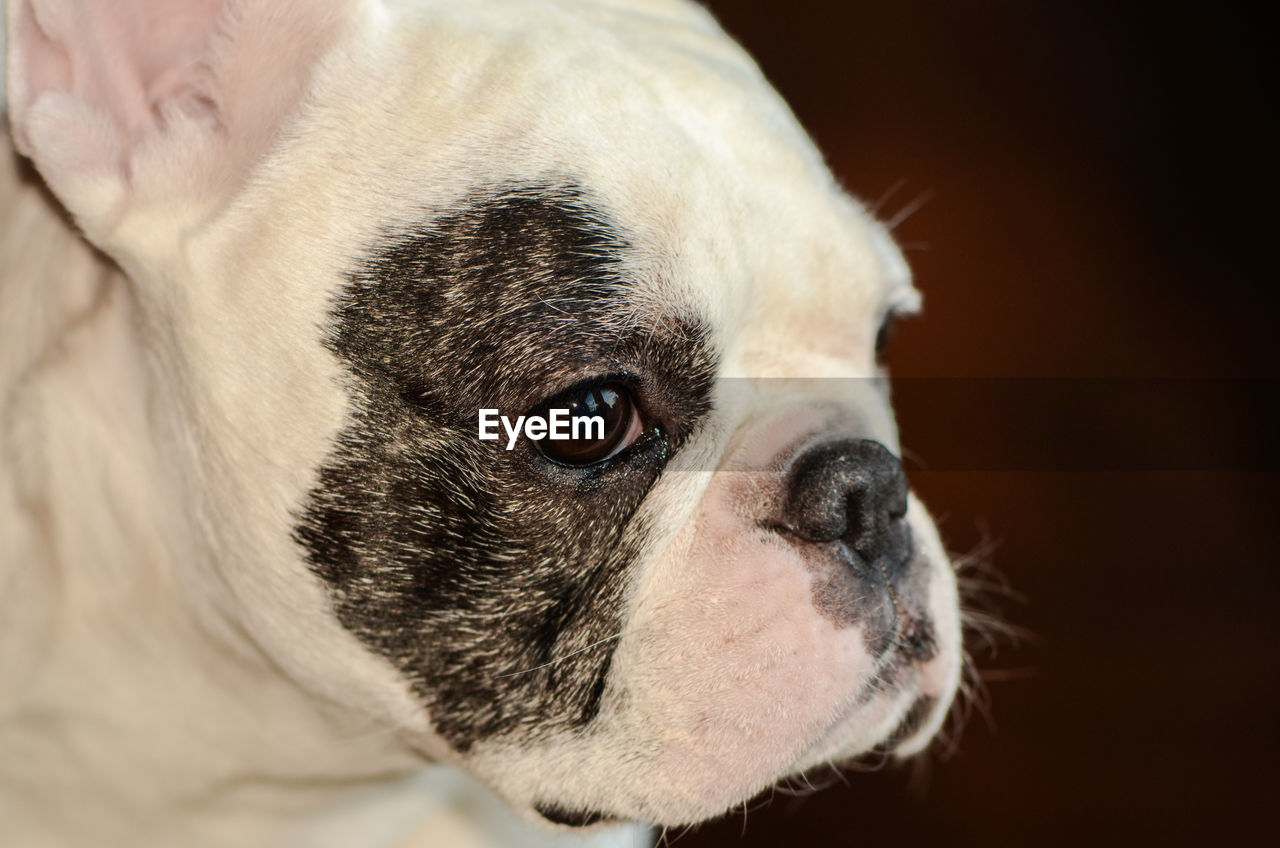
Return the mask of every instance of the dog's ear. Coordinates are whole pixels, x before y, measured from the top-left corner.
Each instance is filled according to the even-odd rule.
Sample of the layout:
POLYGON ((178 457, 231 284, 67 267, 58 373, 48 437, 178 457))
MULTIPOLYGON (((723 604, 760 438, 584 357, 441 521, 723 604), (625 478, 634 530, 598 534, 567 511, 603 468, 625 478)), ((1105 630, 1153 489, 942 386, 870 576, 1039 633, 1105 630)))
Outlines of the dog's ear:
POLYGON ((169 194, 206 198, 236 187, 273 141, 283 121, 297 105, 311 66, 332 38, 347 3, 327 0, 8 0, 8 96, 11 128, 19 151, 32 158, 49 185, 90 234, 108 228, 131 204, 169 194))

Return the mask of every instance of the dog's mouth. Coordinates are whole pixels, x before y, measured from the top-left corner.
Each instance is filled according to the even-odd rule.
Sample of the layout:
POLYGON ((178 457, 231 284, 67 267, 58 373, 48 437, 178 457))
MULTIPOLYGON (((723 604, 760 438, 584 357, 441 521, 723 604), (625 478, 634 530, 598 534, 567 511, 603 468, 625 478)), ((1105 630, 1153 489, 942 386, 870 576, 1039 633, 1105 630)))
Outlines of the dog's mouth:
MULTIPOLYGON (((859 686, 846 711, 798 758, 795 773, 803 772, 808 777, 810 769, 829 767, 834 771, 869 760, 878 764, 888 757, 916 752, 932 735, 948 697, 930 680, 937 675, 932 666, 944 664, 943 638, 928 611, 927 582, 919 586, 887 581, 873 590, 880 598, 887 622, 861 622, 866 631, 881 628, 873 670, 859 686)), ((916 553, 907 569, 927 574, 929 569, 924 557, 916 553)))
POLYGON ((937 657, 939 648, 935 629, 928 618, 908 615, 903 617, 898 638, 884 660, 881 671, 877 675, 881 686, 895 687, 904 692, 914 692, 914 699, 885 739, 872 752, 883 755, 893 753, 923 730, 937 709, 938 697, 920 691, 920 671, 924 665, 937 657))
POLYGON ((887 758, 919 748, 921 739, 931 735, 939 705, 939 698, 919 692, 915 663, 902 662, 888 667, 885 674, 894 674, 902 683, 883 682, 868 687, 855 705, 821 736, 798 758, 790 774, 809 778, 813 769, 830 769, 833 773, 849 767, 858 768, 860 764, 881 765, 887 758))
POLYGON ((873 771, 883 767, 888 760, 903 753, 903 749, 919 747, 921 736, 931 733, 929 729, 939 708, 939 699, 930 695, 917 695, 900 717, 896 724, 883 740, 868 749, 846 753, 840 752, 815 756, 813 751, 809 752, 795 772, 780 779, 774 786, 808 788, 821 788, 827 785, 848 782, 845 773, 849 771, 873 771))
POLYGON ((904 682, 903 678, 912 668, 935 658, 940 650, 935 627, 927 615, 906 611, 898 601, 897 627, 891 644, 882 656, 880 678, 891 683, 904 682))
POLYGON ((896 752, 914 740, 926 727, 938 707, 938 698, 928 695, 920 695, 915 700, 897 726, 881 746, 879 750, 887 754, 896 752))

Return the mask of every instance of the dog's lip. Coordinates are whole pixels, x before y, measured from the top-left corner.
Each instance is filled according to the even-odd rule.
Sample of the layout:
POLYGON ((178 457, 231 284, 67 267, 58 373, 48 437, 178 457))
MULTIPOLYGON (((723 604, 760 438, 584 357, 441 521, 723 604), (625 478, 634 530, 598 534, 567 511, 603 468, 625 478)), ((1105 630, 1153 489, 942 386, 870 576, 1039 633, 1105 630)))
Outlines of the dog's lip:
POLYGON ((880 747, 887 752, 896 752, 913 741, 928 725, 937 708, 938 698, 927 694, 918 693, 911 705, 903 715, 894 729, 880 747))
POLYGON ((904 685, 895 692, 879 690, 873 678, 860 687, 845 709, 804 749, 794 762, 796 768, 802 771, 820 764, 838 764, 884 747, 886 742, 901 725, 904 717, 919 698, 915 685, 904 685), (886 727, 872 738, 859 737, 857 729, 869 724, 886 727))
POLYGON ((931 649, 928 656, 921 656, 914 646, 916 640, 903 634, 928 623, 924 618, 900 614, 897 618, 897 632, 891 646, 878 657, 872 673, 858 685, 836 717, 815 738, 797 759, 796 763, 839 761, 877 750, 887 753, 895 752, 910 744, 931 722, 938 698, 925 685, 925 667, 938 660, 936 641, 929 639, 931 649), (862 750, 847 750, 854 725, 862 721, 878 722, 875 713, 877 706, 896 715, 889 731, 873 744, 862 750), (926 707, 919 706, 923 700, 931 704, 926 707), (887 701, 877 700, 887 696, 887 701))

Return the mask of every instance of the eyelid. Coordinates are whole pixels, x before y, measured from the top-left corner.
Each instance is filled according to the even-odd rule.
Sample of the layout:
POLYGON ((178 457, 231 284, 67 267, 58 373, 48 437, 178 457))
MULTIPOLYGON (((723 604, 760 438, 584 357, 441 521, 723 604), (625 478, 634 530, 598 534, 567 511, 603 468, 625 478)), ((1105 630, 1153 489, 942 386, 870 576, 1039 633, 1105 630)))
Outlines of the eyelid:
POLYGON ((626 372, 612 372, 601 375, 587 376, 557 390, 529 408, 526 414, 533 414, 565 402, 581 392, 594 388, 599 388, 607 384, 616 383, 626 388, 630 394, 633 403, 638 402, 638 393, 631 375, 626 372))

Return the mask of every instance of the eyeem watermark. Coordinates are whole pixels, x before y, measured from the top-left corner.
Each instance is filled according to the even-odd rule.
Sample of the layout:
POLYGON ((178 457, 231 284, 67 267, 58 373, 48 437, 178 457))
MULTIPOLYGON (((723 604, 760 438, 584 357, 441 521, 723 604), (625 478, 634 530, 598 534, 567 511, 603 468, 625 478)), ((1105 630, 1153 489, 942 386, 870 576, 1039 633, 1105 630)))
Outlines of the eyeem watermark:
POLYGON ((521 432, 530 440, 537 441, 547 438, 554 440, 604 439, 605 421, 603 416, 571 415, 568 408, 555 408, 548 410, 547 418, 539 415, 518 416, 513 423, 508 417, 500 415, 499 410, 490 408, 481 408, 478 414, 478 435, 481 440, 500 440, 500 434, 497 429, 500 423, 507 436, 506 450, 513 450, 521 432))

